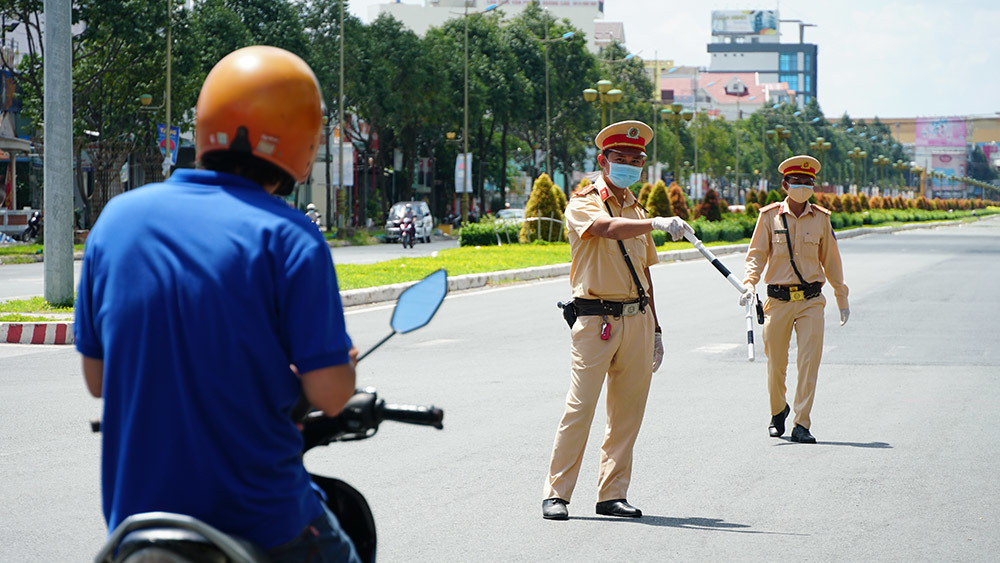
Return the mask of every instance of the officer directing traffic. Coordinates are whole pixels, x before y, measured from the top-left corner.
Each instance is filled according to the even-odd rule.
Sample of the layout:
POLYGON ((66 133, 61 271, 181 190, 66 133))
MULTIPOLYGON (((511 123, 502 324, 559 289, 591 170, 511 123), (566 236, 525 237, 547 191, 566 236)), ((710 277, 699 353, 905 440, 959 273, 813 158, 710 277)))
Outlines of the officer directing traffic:
POLYGON ((791 442, 816 443, 810 432, 810 415, 823 348, 825 299, 821 289, 827 280, 832 285, 840 314, 840 324, 844 325, 849 318, 848 288, 844 281, 842 261, 827 209, 808 202, 814 192, 815 178, 821 167, 819 160, 807 155, 786 158, 777 168, 783 176, 782 187, 789 193, 785 200, 761 208, 745 261, 744 291, 739 304, 744 305, 753 297, 754 289, 766 264, 767 299, 763 307, 765 315, 763 333, 771 417, 768 435, 779 438, 785 431, 785 421, 791 409, 786 401, 786 372, 791 331, 795 329, 797 342, 797 379, 794 405, 795 414, 791 442))
POLYGON ((604 128, 595 139, 601 171, 595 183, 573 193, 566 210, 571 250, 570 282, 574 299, 563 313, 571 327, 571 382, 563 415, 555 437, 549 472, 543 492, 543 518, 563 521, 568 518, 568 506, 578 476, 596 405, 606 377, 607 381, 607 429, 601 449, 597 514, 626 517, 640 517, 642 513, 625 499, 632 471, 632 452, 645 409, 652 373, 659 368, 664 353, 655 309, 649 267, 659 261, 650 232, 654 229, 668 232, 677 241, 690 226, 678 217, 649 219, 628 187, 640 178, 646 155, 644 149, 654 136, 651 127, 639 121, 623 121, 604 128))

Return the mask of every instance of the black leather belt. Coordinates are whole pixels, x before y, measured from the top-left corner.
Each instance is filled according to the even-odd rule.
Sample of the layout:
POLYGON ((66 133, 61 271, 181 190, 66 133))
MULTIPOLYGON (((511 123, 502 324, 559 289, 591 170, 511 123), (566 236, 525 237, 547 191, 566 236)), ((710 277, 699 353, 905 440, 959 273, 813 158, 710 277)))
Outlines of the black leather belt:
POLYGON ((643 311, 646 304, 637 299, 631 301, 621 302, 593 299, 575 298, 574 301, 578 316, 612 316, 616 317, 625 316, 631 316, 643 311))
POLYGON ((767 285, 767 296, 782 301, 800 301, 814 298, 818 296, 822 293, 823 282, 815 282, 811 283, 794 285, 767 285))

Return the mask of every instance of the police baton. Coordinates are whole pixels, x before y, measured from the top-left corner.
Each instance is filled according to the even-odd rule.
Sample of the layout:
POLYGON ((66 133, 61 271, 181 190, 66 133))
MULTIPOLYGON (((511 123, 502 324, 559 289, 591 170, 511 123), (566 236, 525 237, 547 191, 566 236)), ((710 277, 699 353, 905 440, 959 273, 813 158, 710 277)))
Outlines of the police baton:
MULTIPOLYGON (((746 290, 741 281, 736 278, 716 256, 706 248, 702 242, 692 232, 685 229, 684 238, 694 246, 741 294, 746 290)), ((746 303, 747 347, 748 361, 754 361, 755 357, 753 328, 753 311, 756 304, 756 294, 746 303)))

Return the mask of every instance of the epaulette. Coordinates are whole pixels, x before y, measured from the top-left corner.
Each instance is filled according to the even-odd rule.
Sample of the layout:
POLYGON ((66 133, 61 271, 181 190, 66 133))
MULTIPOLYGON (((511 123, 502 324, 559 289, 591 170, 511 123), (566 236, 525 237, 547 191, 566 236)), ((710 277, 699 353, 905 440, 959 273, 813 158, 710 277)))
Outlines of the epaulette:
POLYGON ((827 215, 831 215, 831 211, 821 206, 816 204, 812 204, 812 207, 817 210, 827 215))
POLYGON ((759 209, 759 213, 762 213, 776 208, 780 206, 781 202, 774 202, 772 203, 767 205, 759 209))
POLYGON ((571 194, 571 197, 578 197, 586 195, 591 192, 597 190, 597 184, 589 184, 578 189, 571 194))

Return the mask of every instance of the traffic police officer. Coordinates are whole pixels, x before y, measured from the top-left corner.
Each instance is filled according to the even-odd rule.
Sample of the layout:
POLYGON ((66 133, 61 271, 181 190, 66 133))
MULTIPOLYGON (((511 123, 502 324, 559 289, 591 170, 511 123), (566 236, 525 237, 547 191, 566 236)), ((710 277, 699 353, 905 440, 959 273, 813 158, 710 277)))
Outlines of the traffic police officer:
POLYGON ((644 413, 652 373, 657 370, 664 354, 654 304, 649 266, 658 262, 655 245, 650 233, 653 229, 666 231, 677 241, 690 226, 678 217, 649 219, 628 187, 640 178, 646 155, 644 148, 653 136, 652 128, 639 121, 623 121, 604 128, 595 139, 601 173, 596 182, 577 191, 571 197, 566 210, 571 250, 570 281, 574 300, 569 306, 579 318, 567 318, 571 323, 571 383, 564 412, 555 437, 549 472, 543 492, 543 518, 561 520, 568 519, 568 505, 578 476, 595 408, 604 382, 607 377, 607 428, 601 452, 597 514, 640 518, 642 512, 627 502, 626 496, 632 469, 632 451, 644 413))
POLYGON ((827 210, 808 201, 813 194, 815 178, 821 167, 819 160, 807 155, 799 155, 785 160, 777 168, 783 176, 782 187, 789 193, 785 200, 761 208, 745 261, 744 291, 739 304, 744 305, 751 299, 766 264, 767 299, 764 304, 765 321, 763 328, 771 418, 768 435, 775 437, 783 436, 790 408, 786 401, 786 372, 791 331, 795 328, 797 343, 797 380, 794 404, 795 415, 791 441, 803 443, 816 443, 809 430, 811 426, 810 414, 823 347, 825 298, 821 288, 827 280, 832 285, 840 316, 840 324, 844 325, 849 318, 848 288, 844 281, 841 257, 827 210))

